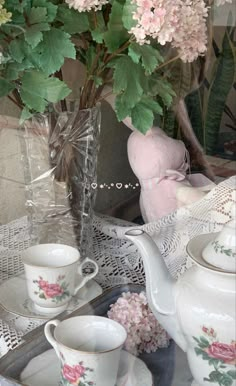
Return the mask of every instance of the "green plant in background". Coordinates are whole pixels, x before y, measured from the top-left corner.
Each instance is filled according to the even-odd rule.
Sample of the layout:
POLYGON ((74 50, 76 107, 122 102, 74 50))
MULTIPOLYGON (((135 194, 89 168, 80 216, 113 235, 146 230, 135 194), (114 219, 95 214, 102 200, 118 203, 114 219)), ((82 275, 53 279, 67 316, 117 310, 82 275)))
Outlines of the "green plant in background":
MULTIPOLYGON (((227 122, 226 127, 235 131, 236 131, 236 113, 233 113, 230 108, 226 105, 224 110, 225 114, 229 117, 230 121, 230 123, 228 123, 227 122)), ((234 85, 234 89, 236 90, 236 82, 234 85)))
POLYGON ((139 45, 128 31, 132 23, 131 2, 115 0, 99 9, 95 8, 83 13, 71 8, 64 1, 56 0, 49 1, 43 0, 6 0, 4 6, 4 23, 0 27, 0 50, 1 54, 0 71, 0 97, 7 96, 22 109, 21 119, 26 119, 38 112, 42 113, 46 111, 49 103, 54 103, 64 100, 71 91, 63 81, 62 67, 66 58, 77 60, 84 64, 86 73, 86 78, 80 94, 80 109, 92 107, 99 101, 104 87, 110 84, 110 89, 117 95, 116 104, 117 119, 121 120, 130 115, 134 125, 145 133, 152 125, 154 113, 162 114, 163 105, 170 107, 174 93, 167 77, 163 77, 163 71, 158 72, 158 67, 163 65, 165 61, 161 53, 162 47, 156 43, 152 45, 147 44, 139 45))
POLYGON ((215 154, 221 125, 222 117, 226 107, 226 101, 230 91, 236 79, 236 51, 235 44, 233 40, 234 32, 232 28, 226 28, 221 50, 219 50, 214 41, 213 44, 214 50, 216 57, 214 69, 211 73, 211 79, 205 79, 200 88, 199 88, 187 96, 185 100, 187 105, 190 118, 194 131, 198 139, 203 146, 207 154, 215 154))
POLYGON ((62 67, 66 58, 81 62, 85 69, 85 80, 80 92, 80 110, 92 107, 104 97, 104 91, 107 87, 110 93, 116 95, 115 109, 119 122, 130 116, 134 126, 144 133, 153 125, 154 114, 162 116, 164 110, 168 110, 173 103, 175 86, 176 81, 182 83, 178 68, 182 66, 189 71, 192 63, 205 54, 207 47, 207 39, 206 26, 208 18, 208 6, 212 1, 196 0, 189 2, 182 0, 176 3, 170 0, 160 0, 160 3, 132 0, 6 0, 0 0, 1 11, 0 40, 0 97, 7 96, 22 109, 22 119, 30 118, 35 113, 47 111, 48 104, 62 101, 62 107, 66 109, 65 99, 71 91, 63 81, 62 67))

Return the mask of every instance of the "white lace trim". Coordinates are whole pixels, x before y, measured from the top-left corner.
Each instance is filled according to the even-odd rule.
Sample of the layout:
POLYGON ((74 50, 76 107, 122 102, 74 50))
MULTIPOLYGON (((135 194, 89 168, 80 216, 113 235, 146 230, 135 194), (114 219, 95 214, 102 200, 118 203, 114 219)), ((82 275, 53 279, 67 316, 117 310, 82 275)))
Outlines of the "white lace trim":
MULTIPOLYGON (((236 201, 236 177, 232 177, 218 185, 201 200, 187 207, 182 208, 154 223, 150 223, 143 226, 135 225, 135 227, 143 229, 153 237, 162 254, 164 260, 172 276, 176 278, 183 274, 191 265, 186 253, 186 246, 189 240, 199 234, 221 231, 223 225, 230 220, 230 211, 232 206, 236 201)), ((94 218, 93 253, 93 257, 99 265, 99 273, 96 279, 103 288, 107 288, 122 284, 133 283, 144 284, 145 278, 142 260, 135 246, 125 238, 124 234, 127 228, 134 227, 134 224, 117 219, 97 214, 94 218)), ((22 272, 23 268, 20 257, 21 251, 30 246, 30 227, 26 216, 0 227, 0 282, 22 272)), ((32 319, 21 317, 8 313, 0 307, 1 318, 0 323, 0 355, 4 354, 10 349, 14 348, 21 343, 23 335, 44 322, 42 320, 32 319)))

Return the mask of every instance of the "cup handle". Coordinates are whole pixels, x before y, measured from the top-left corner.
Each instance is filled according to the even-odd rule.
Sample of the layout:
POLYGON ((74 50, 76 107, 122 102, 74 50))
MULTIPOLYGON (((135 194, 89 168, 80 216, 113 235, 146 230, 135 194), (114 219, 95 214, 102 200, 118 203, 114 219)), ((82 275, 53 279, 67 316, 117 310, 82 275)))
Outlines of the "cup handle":
POLYGON ((48 341, 53 347, 58 357, 60 358, 60 354, 58 348, 57 342, 53 336, 51 332, 51 325, 55 326, 55 327, 59 325, 60 323, 60 321, 58 320, 52 320, 47 322, 44 328, 44 331, 46 338, 48 341))
POLYGON ((83 277, 82 282, 76 287, 74 291, 74 296, 78 292, 80 288, 84 286, 87 282, 97 275, 99 269, 97 263, 93 260, 87 257, 79 266, 78 270, 79 274, 83 277), (84 265, 88 262, 89 262, 93 264, 95 268, 93 273, 92 271, 92 273, 85 276, 83 276, 83 269, 84 265))

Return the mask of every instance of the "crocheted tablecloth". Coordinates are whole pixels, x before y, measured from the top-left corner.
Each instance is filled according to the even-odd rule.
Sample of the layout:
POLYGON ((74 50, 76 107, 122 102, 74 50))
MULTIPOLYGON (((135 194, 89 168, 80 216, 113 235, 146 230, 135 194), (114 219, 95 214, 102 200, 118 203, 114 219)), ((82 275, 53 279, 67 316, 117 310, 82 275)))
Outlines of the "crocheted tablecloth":
MULTIPOLYGON (((230 212, 233 204, 236 204, 236 177, 232 177, 219 184, 213 189, 201 200, 187 207, 181 208, 158 221, 141 226, 135 225, 136 228, 140 227, 152 236, 160 250, 164 260, 172 276, 177 278, 193 265, 189 260, 186 253, 186 246, 189 240, 195 236, 200 234, 220 231, 223 225, 231 219, 230 212)), ((127 228, 134 227, 134 224, 106 216, 96 215, 93 221, 94 228, 92 257, 96 260, 99 266, 99 272, 95 280, 105 289, 117 285, 129 283, 143 284, 145 280, 143 265, 141 257, 136 248, 124 235, 127 228)), ((22 272, 23 268, 20 256, 22 251, 31 245, 31 229, 28 218, 25 216, 6 225, 0 225, 0 283, 22 272)), ((22 342, 22 336, 44 322, 44 320, 30 319, 12 314, 0 307, 0 356, 4 355, 9 349, 13 349, 22 342)))

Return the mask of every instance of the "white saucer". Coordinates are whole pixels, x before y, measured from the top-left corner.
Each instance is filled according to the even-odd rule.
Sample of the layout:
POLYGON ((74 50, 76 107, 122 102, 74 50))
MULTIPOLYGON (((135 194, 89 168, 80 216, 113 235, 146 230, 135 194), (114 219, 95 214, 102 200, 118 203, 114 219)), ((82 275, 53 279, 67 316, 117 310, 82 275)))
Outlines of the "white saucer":
MULTIPOLYGON (((21 382, 28 386, 60 386, 60 363, 53 348, 36 357, 31 360, 21 374, 20 377, 21 382)), ((122 351, 117 382, 115 386, 152 386, 153 384, 152 375, 144 362, 125 351, 122 351)))
MULTIPOLYGON (((59 312, 47 314, 37 311, 34 307, 33 302, 28 298, 26 283, 25 274, 20 275, 12 278, 4 282, 0 286, 0 304, 6 311, 22 316, 29 318, 45 319, 49 319, 57 315, 59 312)), ((93 280, 90 280, 78 292, 76 296, 72 297, 71 301, 69 302, 67 310, 72 311, 90 301, 96 297, 102 294, 102 287, 93 280)))

